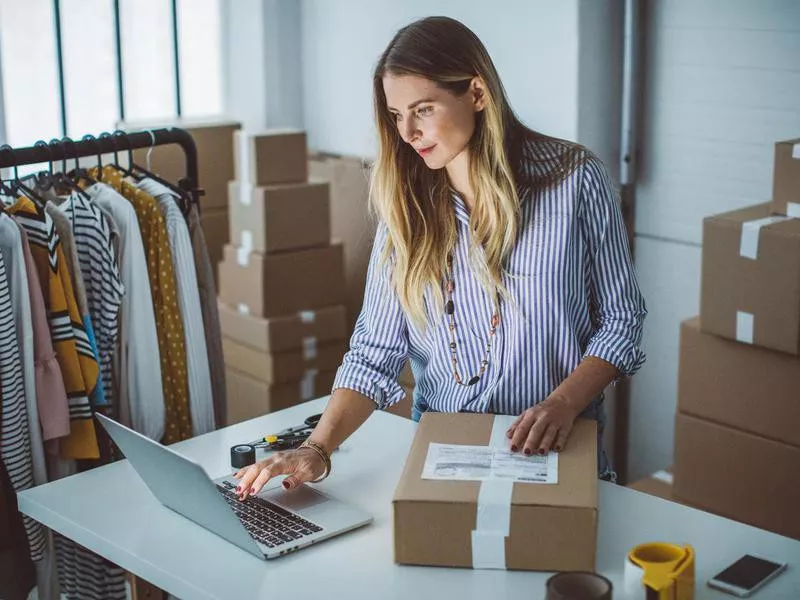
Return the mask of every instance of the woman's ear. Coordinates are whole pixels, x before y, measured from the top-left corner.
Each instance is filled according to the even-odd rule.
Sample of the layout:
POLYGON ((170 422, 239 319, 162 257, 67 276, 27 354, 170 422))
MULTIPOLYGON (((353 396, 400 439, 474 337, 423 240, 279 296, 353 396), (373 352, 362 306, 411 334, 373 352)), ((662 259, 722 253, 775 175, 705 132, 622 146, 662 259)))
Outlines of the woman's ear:
POLYGON ((483 111, 486 107, 487 91, 484 81, 478 75, 471 80, 469 89, 471 96, 474 110, 477 112, 483 111))

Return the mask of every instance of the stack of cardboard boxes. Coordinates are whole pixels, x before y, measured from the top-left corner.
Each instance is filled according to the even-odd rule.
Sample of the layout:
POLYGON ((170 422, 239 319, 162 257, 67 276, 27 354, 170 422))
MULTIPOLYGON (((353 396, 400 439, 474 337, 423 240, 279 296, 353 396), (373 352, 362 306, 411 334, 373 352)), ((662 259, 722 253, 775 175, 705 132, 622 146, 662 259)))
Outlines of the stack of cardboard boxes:
POLYGON ((228 391, 228 422, 235 423, 329 393, 335 374, 346 348, 347 335, 342 244, 331 243, 329 193, 329 183, 308 181, 306 138, 302 131, 270 131, 255 135, 238 131, 233 134, 236 177, 228 186, 231 243, 225 246, 219 269, 220 291, 220 312, 228 391))
POLYGON ((794 480, 800 471, 800 282, 800 217, 800 184, 800 140, 777 143, 772 202, 706 218, 704 222, 701 305, 701 317, 688 320, 681 325, 678 402, 675 433, 674 496, 694 506, 788 536, 800 538, 800 488, 794 480))

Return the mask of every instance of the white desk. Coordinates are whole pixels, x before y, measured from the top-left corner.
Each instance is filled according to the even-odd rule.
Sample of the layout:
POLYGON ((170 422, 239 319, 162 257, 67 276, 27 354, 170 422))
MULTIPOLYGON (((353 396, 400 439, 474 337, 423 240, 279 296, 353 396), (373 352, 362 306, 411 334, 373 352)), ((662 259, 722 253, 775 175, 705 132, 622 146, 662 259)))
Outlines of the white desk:
MULTIPOLYGON (((334 455, 334 474, 319 487, 374 513, 374 524, 273 561, 261 561, 160 505, 126 460, 19 493, 19 510, 183 600, 272 598, 290 592, 292 598, 358 599, 461 598, 512 598, 516 600, 542 598, 548 573, 410 567, 393 564, 392 498, 416 426, 410 420, 378 412, 334 455)), ((704 582, 716 571, 748 551, 790 562, 789 570, 757 594, 756 599, 800 599, 800 542, 601 481, 597 569, 621 591, 623 559, 630 548, 639 543, 655 540, 692 543, 697 551, 697 599, 732 597, 708 589, 704 582)), ((174 445, 174 449, 203 464, 213 478, 229 472, 229 447, 296 423, 322 409, 328 398, 324 398, 174 445)))

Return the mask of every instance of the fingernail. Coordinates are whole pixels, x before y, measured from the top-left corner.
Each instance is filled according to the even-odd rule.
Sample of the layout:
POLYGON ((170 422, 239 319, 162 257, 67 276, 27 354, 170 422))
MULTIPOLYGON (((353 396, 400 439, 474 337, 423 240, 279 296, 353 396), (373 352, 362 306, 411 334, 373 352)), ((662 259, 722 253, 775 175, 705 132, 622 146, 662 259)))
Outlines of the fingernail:
POLYGON ((241 486, 237 486, 236 489, 236 493, 240 493, 241 491, 241 486))
POLYGON ((516 445, 512 445, 511 447, 511 451, 513 452, 517 452, 518 449, 516 445))
POLYGON ((255 494, 255 488, 253 487, 251 487, 249 491, 250 494, 253 495, 255 494))
POLYGON ((289 482, 284 480, 282 483, 282 487, 283 485, 284 489, 288 489, 287 490, 291 487, 290 486, 289 482))
POLYGON ((537 450, 539 455, 543 455, 545 454, 545 450, 541 448, 537 450))
POLYGON ((554 449, 557 453, 561 451, 561 447, 560 446, 556 446, 554 449))
POLYGON ((525 455, 530 455, 531 453, 531 449, 527 448, 526 447, 524 451, 525 455))

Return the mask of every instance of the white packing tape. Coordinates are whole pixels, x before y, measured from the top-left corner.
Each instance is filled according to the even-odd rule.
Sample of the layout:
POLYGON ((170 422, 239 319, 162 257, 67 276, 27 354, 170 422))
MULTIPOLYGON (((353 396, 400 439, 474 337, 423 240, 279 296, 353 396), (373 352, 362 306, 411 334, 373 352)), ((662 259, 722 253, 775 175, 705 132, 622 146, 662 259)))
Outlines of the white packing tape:
POLYGON ((251 231, 247 230, 243 230, 240 234, 240 247, 245 248, 252 251, 253 245, 253 235, 251 231))
POLYGON ((239 181, 239 201, 242 205, 249 206, 252 202, 253 186, 243 180, 239 181))
POLYGON ((653 473, 651 477, 656 480, 661 481, 670 485, 674 484, 673 483, 673 474, 663 470, 660 470, 654 473, 653 473))
MULTIPOLYGON (((476 528, 471 532, 472 552, 472 568, 506 569, 505 540, 509 534, 510 524, 511 502, 513 491, 513 481, 492 481, 481 482, 477 503, 476 528)), ((492 428, 489 446, 506 449, 508 443, 505 433, 515 419, 512 415, 495 415, 492 428)))
POLYGON ((237 261, 239 265, 243 267, 247 267, 249 263, 249 256, 251 252, 251 248, 239 247, 237 249, 237 261))
POLYGON ((787 202, 787 216, 794 218, 800 218, 800 202, 787 202))
POLYGON ((303 357, 305 361, 312 360, 317 357, 317 340, 315 336, 308 336, 303 338, 302 342, 303 346, 303 357))
POLYGON ((249 161, 250 157, 249 146, 249 136, 242 130, 237 131, 238 143, 238 162, 236 166, 237 173, 235 174, 240 185, 250 184, 249 169, 249 161))
POLYGON ((310 324, 315 322, 315 315, 316 317, 315 311, 300 311, 299 314, 302 323, 306 324, 310 324))
POLYGON ((736 341, 753 345, 754 327, 754 314, 742 311, 737 311, 736 320, 736 341))
POLYGON ((740 241, 740 256, 754 260, 758 258, 758 249, 760 233, 761 228, 787 219, 789 217, 779 216, 771 216, 765 218, 744 222, 742 226, 740 241))
POLYGON ((313 399, 315 395, 315 382, 318 371, 315 369, 309 369, 305 371, 303 378, 300 381, 300 396, 302 401, 305 401, 313 399))
POLYGON ((238 307, 238 311, 240 314, 249 315, 250 311, 249 306, 243 303, 239 303, 237 309, 238 307))
POLYGON ((800 141, 799 143, 795 143, 793 146, 792 153, 792 158, 795 159, 800 159, 800 141))

